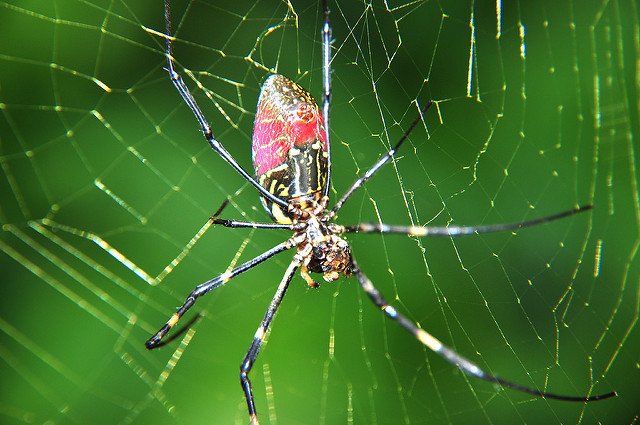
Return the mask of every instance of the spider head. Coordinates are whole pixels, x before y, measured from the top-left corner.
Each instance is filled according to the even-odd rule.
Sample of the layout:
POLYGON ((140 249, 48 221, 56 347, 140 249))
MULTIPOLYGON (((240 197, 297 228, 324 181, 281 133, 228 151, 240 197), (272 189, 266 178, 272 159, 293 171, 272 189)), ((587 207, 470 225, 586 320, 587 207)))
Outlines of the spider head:
POLYGON ((319 234, 312 230, 311 233, 315 233, 315 237, 308 239, 311 245, 311 252, 308 264, 308 269, 313 272, 323 274, 323 279, 328 282, 336 281, 341 274, 350 275, 352 264, 351 251, 350 247, 346 241, 335 234, 331 233, 324 224, 319 223, 319 227, 314 230, 320 230, 319 234))
POLYGON ((331 235, 331 242, 322 247, 322 254, 317 256, 316 257, 314 248, 314 258, 321 258, 320 264, 323 269, 323 277, 325 281, 330 282, 338 279, 341 273, 350 276, 352 266, 351 249, 347 242, 343 239, 335 235, 331 235))

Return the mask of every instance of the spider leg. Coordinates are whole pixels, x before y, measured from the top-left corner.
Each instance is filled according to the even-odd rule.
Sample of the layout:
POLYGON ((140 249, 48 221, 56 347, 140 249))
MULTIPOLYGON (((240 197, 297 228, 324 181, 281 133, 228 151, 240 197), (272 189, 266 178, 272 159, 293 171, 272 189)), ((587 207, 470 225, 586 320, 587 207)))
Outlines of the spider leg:
POLYGON ((161 343, 162 339, 179 320, 195 303, 197 298, 212 290, 224 285, 234 277, 252 268, 279 253, 289 249, 296 245, 290 239, 235 268, 197 286, 189 295, 185 301, 158 332, 146 341, 145 346, 149 349, 157 348, 161 343))
POLYGON ((211 224, 216 224, 231 228, 251 228, 282 229, 296 230, 296 226, 289 224, 267 223, 248 222, 232 220, 222 219, 218 218, 221 213, 229 205, 229 199, 227 198, 222 203, 218 209, 209 219, 211 224))
POLYGON ((466 374, 509 388, 544 398, 566 401, 585 402, 605 399, 618 395, 614 392, 593 396, 566 396, 542 391, 511 382, 485 372, 468 359, 460 355, 401 314, 386 301, 370 280, 359 268, 353 259, 353 272, 362 288, 373 302, 377 306, 391 319, 395 321, 431 350, 441 356, 450 363, 457 366, 466 374))
POLYGON ((330 12, 328 4, 328 0, 323 0, 324 23, 322 31, 323 70, 323 117, 324 121, 327 145, 327 178, 325 186, 323 190, 323 196, 328 197, 331 184, 331 159, 330 150, 331 148, 329 130, 329 118, 331 95, 331 29, 329 17, 330 12))
POLYGON ((216 224, 221 225, 225 227, 232 228, 251 228, 278 229, 282 229, 295 230, 293 224, 262 223, 252 222, 248 222, 232 220, 222 219, 215 217, 210 218, 212 224, 216 224))
POLYGON ((367 181, 385 164, 389 161, 401 146, 421 120, 428 109, 433 103, 431 100, 421 109, 419 114, 393 148, 390 150, 359 178, 351 186, 343 195, 329 212, 323 218, 323 220, 327 221, 333 218, 337 212, 358 188, 367 181))
POLYGON ((302 262, 302 258, 297 253, 287 269, 268 308, 260 325, 257 329, 250 347, 247 352, 240 366, 240 379, 242 388, 244 392, 252 425, 257 425, 259 422, 257 416, 252 390, 251 382, 248 376, 258 355, 271 323, 284 296, 291 280, 295 272, 302 262))
POLYGON ((196 118, 210 147, 216 152, 235 170, 248 182, 254 186, 260 193, 264 197, 270 201, 284 208, 288 206, 286 202, 278 198, 272 194, 247 173, 218 141, 214 137, 210 126, 200 108, 179 74, 175 71, 173 63, 172 52, 170 20, 170 0, 165 0, 165 13, 166 43, 166 53, 168 66, 168 70, 172 82, 175 87, 196 118))
POLYGON ((400 226, 377 223, 363 223, 356 225, 336 226, 337 233, 378 233, 401 234, 423 237, 430 236, 444 236, 449 237, 485 233, 490 233, 520 229, 550 222, 591 210, 593 205, 586 205, 555 214, 521 222, 513 223, 505 223, 475 226, 400 226))

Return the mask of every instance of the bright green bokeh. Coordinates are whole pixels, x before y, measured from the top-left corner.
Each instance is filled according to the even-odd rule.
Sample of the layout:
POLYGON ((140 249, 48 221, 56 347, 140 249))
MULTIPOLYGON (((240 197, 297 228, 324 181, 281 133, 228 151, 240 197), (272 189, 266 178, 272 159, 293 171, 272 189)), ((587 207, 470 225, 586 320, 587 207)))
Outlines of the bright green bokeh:
MULTIPOLYGON (((251 376, 262 424, 279 424, 564 423, 631 423, 639 416, 638 237, 640 210, 637 192, 638 84, 638 6, 629 0, 615 2, 426 1, 407 4, 332 2, 333 54, 332 151, 335 199, 401 135, 427 100, 436 102, 391 165, 387 166, 349 201, 339 215, 342 223, 484 224, 524 220, 587 204, 596 206, 592 212, 521 232, 450 239, 416 240, 400 236, 359 235, 349 238, 360 265, 397 309, 483 368, 518 383, 564 394, 619 392, 619 398, 587 405, 542 400, 469 378, 418 343, 374 308, 352 278, 312 290, 296 275, 251 376)), ((193 310, 204 315, 190 330, 160 350, 148 352, 142 344, 170 315, 194 286, 264 251, 287 237, 289 233, 211 228, 189 249, 189 242, 226 197, 233 199, 224 217, 266 222, 255 191, 207 147, 193 116, 174 90, 165 71, 163 39, 143 28, 164 31, 162 2, 91 1, 0 1, 0 222, 0 289, 0 423, 247 424, 246 406, 238 381, 239 365, 291 255, 283 254, 202 299, 193 310)), ((291 77, 320 98, 322 77, 320 41, 321 15, 316 2, 242 1, 174 3, 173 22, 176 38, 174 57, 218 137, 244 168, 250 169, 251 128, 260 85, 272 69, 291 77), (184 68, 208 90, 198 89, 184 68)))

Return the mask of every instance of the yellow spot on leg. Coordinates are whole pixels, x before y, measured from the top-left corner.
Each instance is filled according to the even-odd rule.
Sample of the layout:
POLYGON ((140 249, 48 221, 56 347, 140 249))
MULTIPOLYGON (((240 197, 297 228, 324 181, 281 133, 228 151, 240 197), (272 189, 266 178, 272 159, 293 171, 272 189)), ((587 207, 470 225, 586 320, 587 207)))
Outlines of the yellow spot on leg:
POLYGON ((232 275, 230 271, 228 271, 224 273, 220 276, 222 283, 227 283, 232 277, 232 275))
POLYGON ((170 327, 173 327, 178 321, 180 317, 176 312, 170 319, 167 323, 170 327))
POLYGON ((426 236, 427 234, 427 229, 423 227, 418 227, 412 226, 410 229, 409 234, 415 236, 426 236))
POLYGON ((442 347, 442 343, 434 337, 422 329, 418 329, 416 337, 418 338, 418 340, 435 352, 438 352, 442 347))

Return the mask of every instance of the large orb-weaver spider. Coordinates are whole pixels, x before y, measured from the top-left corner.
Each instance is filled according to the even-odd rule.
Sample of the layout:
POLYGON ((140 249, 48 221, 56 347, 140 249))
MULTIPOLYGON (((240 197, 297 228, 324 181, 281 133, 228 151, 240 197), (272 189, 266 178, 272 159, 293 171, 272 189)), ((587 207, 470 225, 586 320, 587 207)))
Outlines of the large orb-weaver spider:
POLYGON ((353 183, 332 208, 328 209, 331 172, 329 130, 331 39, 328 0, 322 0, 324 23, 322 30, 323 70, 323 103, 322 114, 312 96, 304 89, 284 76, 273 74, 264 81, 257 107, 253 137, 253 162, 257 178, 253 178, 244 170, 215 138, 209 125, 197 103, 173 66, 169 0, 165 0, 166 57, 171 81, 198 121, 209 146, 260 192, 262 204, 276 223, 253 223, 218 218, 226 203, 211 217, 211 223, 233 228, 289 229, 294 232, 292 237, 230 271, 198 285, 162 328, 146 342, 146 348, 152 349, 162 345, 162 339, 199 297, 279 253, 296 247, 296 252, 283 277, 247 352, 240 366, 240 379, 252 424, 259 424, 249 376, 273 318, 297 269, 310 287, 319 287, 309 273, 321 273, 325 281, 334 281, 342 275, 354 275, 369 298, 389 317, 409 332, 420 342, 469 375, 506 387, 545 398, 581 402, 600 400, 615 396, 615 392, 593 396, 568 396, 551 393, 520 385, 485 372, 477 365, 457 353, 401 314, 390 305, 358 266, 347 242, 340 236, 346 233, 390 233, 417 236, 453 236, 513 230, 545 223, 590 210, 590 204, 525 222, 476 226, 421 227, 417 226, 392 226, 384 224, 362 224, 347 226, 331 223, 338 211, 356 190, 392 158, 432 104, 428 102, 394 147, 353 183))

